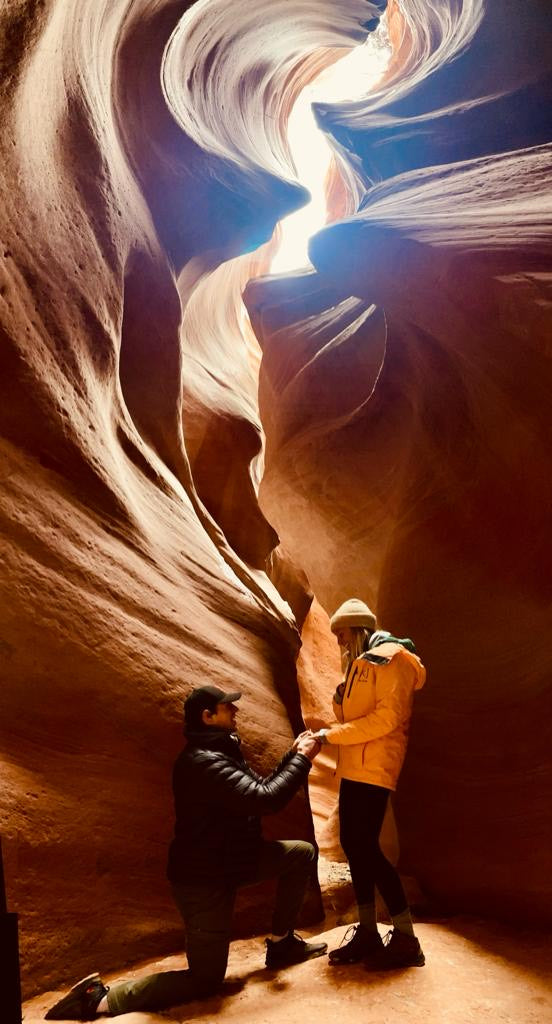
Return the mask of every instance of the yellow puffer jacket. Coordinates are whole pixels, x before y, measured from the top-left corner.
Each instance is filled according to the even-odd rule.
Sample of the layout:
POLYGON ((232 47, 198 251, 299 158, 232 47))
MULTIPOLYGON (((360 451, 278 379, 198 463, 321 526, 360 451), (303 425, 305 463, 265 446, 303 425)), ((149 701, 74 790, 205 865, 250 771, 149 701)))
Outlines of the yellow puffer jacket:
POLYGON ((339 724, 330 727, 325 735, 326 742, 338 746, 337 777, 378 785, 391 790, 395 790, 406 751, 414 691, 424 686, 426 671, 419 658, 398 643, 386 641, 351 663, 345 682, 337 690, 333 704, 334 712, 339 724), (384 664, 375 664, 366 659, 376 653, 379 659, 386 659, 384 664))

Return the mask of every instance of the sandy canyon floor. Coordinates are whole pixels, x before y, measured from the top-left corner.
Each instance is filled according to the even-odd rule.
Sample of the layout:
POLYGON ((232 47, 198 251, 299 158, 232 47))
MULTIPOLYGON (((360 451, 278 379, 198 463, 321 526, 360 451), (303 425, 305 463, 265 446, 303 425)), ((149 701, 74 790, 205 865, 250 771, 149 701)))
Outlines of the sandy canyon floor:
MULTIPOLYGON (((264 967, 263 938, 236 940, 231 946, 228 974, 221 996, 158 1013, 130 1013, 117 1018, 126 1024, 152 1024, 182 1021, 207 1024, 215 1018, 223 1024, 308 1024, 334 1024, 338 1021, 354 1021, 363 1024, 401 1024, 404 1020, 418 1024, 499 1024, 545 1024, 552 1020, 552 941, 540 932, 526 930, 522 932, 471 918, 458 917, 442 923, 422 923, 416 926, 426 957, 426 967, 380 974, 368 973, 359 965, 331 969, 326 956, 279 972, 268 972, 264 967)), ((58 993, 47 993, 24 1004, 24 1024, 40 1021, 58 993)), ((153 970, 173 970, 185 964, 185 958, 173 956, 140 964, 123 976, 138 976, 153 970)), ((310 928, 303 936, 321 934, 332 949, 342 940, 344 926, 320 932, 310 928)), ((104 981, 116 980, 116 975, 105 976, 104 981)), ((90 970, 98 967, 91 957, 90 970)))

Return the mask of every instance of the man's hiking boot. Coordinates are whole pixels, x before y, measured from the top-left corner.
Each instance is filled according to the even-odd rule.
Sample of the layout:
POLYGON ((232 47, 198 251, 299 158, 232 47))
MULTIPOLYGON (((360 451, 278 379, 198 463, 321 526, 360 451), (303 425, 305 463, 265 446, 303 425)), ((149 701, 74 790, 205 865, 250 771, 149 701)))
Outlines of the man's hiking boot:
POLYGON ((96 1011, 99 1004, 110 988, 104 985, 98 973, 93 973, 79 981, 72 989, 45 1014, 45 1020, 59 1020, 92 1021, 96 1019, 96 1011))
POLYGON ((395 928, 384 937, 384 969, 391 969, 416 966, 421 968, 425 963, 425 957, 417 938, 402 932, 395 928))
POLYGON ((279 941, 265 940, 267 949, 265 964, 268 969, 279 969, 311 959, 325 954, 327 950, 327 944, 323 942, 306 942, 299 936, 291 930, 286 937, 279 941))
POLYGON ((364 961, 366 965, 373 964, 372 969, 378 969, 377 964, 381 965, 379 969, 383 969, 384 949, 379 933, 375 933, 365 928, 361 923, 349 928, 346 932, 340 946, 329 953, 329 963, 334 966, 358 963, 364 961))

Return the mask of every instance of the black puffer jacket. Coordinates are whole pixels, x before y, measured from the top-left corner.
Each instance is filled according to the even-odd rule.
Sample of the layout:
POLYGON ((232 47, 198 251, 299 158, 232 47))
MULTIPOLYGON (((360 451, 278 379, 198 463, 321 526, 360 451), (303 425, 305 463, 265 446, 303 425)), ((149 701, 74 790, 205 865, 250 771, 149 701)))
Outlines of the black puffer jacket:
POLYGON ((262 842, 260 816, 275 813, 282 809, 307 778, 312 763, 304 755, 288 751, 273 772, 265 778, 256 774, 244 760, 237 737, 225 731, 208 729, 187 736, 187 745, 176 761, 173 772, 173 788, 176 814, 175 835, 170 847, 167 874, 171 882, 192 882, 225 877, 228 881, 236 883, 254 873, 262 842))

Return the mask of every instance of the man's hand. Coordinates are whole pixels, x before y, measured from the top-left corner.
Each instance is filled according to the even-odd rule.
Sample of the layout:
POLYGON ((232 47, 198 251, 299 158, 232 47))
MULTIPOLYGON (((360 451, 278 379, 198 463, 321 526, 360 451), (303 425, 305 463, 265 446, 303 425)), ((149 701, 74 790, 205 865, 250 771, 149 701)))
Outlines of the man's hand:
POLYGON ((296 752, 301 753, 312 761, 320 751, 321 747, 321 743, 311 735, 304 733, 299 736, 296 741, 296 752))
POLYGON ((298 750, 298 746, 301 740, 307 737, 311 737, 312 733, 310 729, 308 729, 298 735, 295 739, 291 749, 295 752, 298 750))

